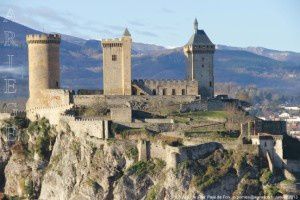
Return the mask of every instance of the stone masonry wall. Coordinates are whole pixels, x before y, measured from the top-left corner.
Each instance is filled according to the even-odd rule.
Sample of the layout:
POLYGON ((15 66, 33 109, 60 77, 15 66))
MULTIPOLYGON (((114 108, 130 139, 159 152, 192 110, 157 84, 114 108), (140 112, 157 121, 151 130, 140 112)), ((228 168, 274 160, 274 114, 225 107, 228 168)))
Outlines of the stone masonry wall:
POLYGON ((43 117, 49 120, 49 123, 53 125, 58 125, 59 121, 61 116, 64 112, 72 107, 72 105, 68 104, 67 105, 63 105, 54 107, 38 107, 30 109, 26 111, 27 118, 33 121, 37 120, 39 118, 43 118, 43 117))
MULTIPOLYGON (((137 80, 133 80, 132 83, 138 86, 150 95, 198 95, 198 83, 197 81, 179 80, 144 80, 141 79, 137 80)), ((134 94, 134 92, 132 93, 135 95, 140 95, 138 94, 134 94)))
POLYGON ((166 102, 179 103, 184 103, 191 102, 197 99, 197 96, 193 95, 177 96, 127 96, 115 95, 111 96, 99 95, 74 95, 74 104, 80 106, 90 106, 99 103, 103 103, 112 104, 116 105, 121 104, 125 105, 129 103, 136 102, 157 102, 162 101, 166 102))
POLYGON ((62 115, 60 119, 60 123, 62 127, 63 126, 67 124, 70 128, 70 129, 77 137, 89 135, 98 138, 102 139, 106 139, 110 137, 109 128, 110 123, 106 120, 102 120, 84 119, 77 119, 73 116, 69 115, 62 115))
POLYGON ((223 147, 220 143, 212 142, 191 146, 174 147, 168 145, 164 145, 160 142, 156 142, 144 141, 140 140, 138 144, 139 158, 143 160, 153 158, 157 158, 161 159, 165 161, 168 168, 176 168, 177 164, 188 159, 189 160, 196 160, 201 158, 206 155, 210 154, 216 150, 223 147))

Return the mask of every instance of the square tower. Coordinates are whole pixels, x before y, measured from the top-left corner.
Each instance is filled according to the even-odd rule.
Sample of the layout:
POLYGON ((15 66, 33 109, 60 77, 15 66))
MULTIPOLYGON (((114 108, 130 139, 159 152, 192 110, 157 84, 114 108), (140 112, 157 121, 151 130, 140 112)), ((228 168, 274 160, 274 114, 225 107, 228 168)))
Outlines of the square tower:
POLYGON ((126 28, 122 37, 115 39, 102 39, 103 55, 103 85, 104 95, 131 95, 131 53, 132 41, 131 36, 129 32, 126 28))
POLYGON ((184 47, 184 52, 187 58, 187 80, 194 80, 198 81, 198 89, 202 99, 214 98, 214 64, 213 59, 215 50, 215 46, 210 40, 204 31, 205 30, 198 30, 198 24, 197 19, 195 19, 194 26, 195 32, 192 36, 189 41, 184 47))

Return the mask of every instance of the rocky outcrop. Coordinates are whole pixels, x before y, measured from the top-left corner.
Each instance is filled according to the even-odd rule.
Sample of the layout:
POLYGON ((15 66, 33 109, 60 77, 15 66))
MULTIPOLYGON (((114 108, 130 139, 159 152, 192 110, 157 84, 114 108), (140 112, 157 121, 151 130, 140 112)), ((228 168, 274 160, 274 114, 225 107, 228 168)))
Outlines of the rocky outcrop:
MULTIPOLYGON (((234 194, 247 194, 246 190, 261 194, 261 184, 252 180, 258 178, 259 168, 257 164, 246 157, 245 160, 236 158, 237 154, 222 148, 217 148, 209 153, 193 159, 188 157, 175 168, 170 169, 166 167, 166 162, 156 158, 145 161, 137 161, 136 142, 128 140, 118 140, 114 139, 104 140, 94 138, 87 135, 83 137, 77 137, 70 131, 58 131, 54 144, 51 150, 50 161, 35 158, 24 143, 16 144, 9 151, 11 155, 6 157, 5 176, 6 181, 4 191, 7 196, 11 197, 15 196, 33 199, 49 200, 54 199, 104 199, 108 200, 113 199, 173 199, 199 199, 204 195, 225 195, 230 197, 234 194)), ((0 151, 4 153, 4 147, 0 151)))

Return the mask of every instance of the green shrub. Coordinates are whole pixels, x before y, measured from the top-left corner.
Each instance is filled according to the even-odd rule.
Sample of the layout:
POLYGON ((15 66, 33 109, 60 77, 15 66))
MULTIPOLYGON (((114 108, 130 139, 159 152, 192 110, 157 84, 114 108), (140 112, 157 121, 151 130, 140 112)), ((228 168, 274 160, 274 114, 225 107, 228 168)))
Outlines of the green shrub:
POLYGON ((160 187, 160 185, 155 185, 153 186, 152 186, 148 193, 146 197, 146 200, 155 200, 158 194, 160 187))
POLYGON ((25 184, 25 193, 29 200, 30 199, 34 199, 34 192, 35 194, 33 182, 34 181, 30 180, 25 184))
POLYGON ((264 195, 268 197, 274 197, 278 195, 279 194, 279 190, 276 186, 270 185, 266 187, 264 191, 264 195))
POLYGON ((269 183, 269 182, 271 179, 273 175, 271 171, 268 169, 263 169, 262 172, 262 176, 261 174, 260 180, 264 185, 269 183))
POLYGON ((138 151, 137 147, 133 146, 135 147, 132 147, 128 149, 127 149, 125 153, 128 158, 135 160, 137 160, 138 156, 138 151))
POLYGON ((232 168, 233 164, 232 151, 220 151, 215 153, 218 153, 213 155, 221 158, 220 162, 216 162, 214 158, 215 157, 211 157, 206 165, 206 169, 205 169, 200 173, 194 176, 192 180, 192 183, 195 187, 201 191, 203 191, 210 187, 214 184, 220 180, 220 178, 224 176, 229 173, 232 168))
POLYGON ((129 167, 127 171, 131 173, 135 174, 138 176, 142 176, 146 174, 155 175, 159 174, 165 166, 166 165, 165 162, 159 159, 152 159, 148 161, 139 161, 135 163, 130 167, 129 167))

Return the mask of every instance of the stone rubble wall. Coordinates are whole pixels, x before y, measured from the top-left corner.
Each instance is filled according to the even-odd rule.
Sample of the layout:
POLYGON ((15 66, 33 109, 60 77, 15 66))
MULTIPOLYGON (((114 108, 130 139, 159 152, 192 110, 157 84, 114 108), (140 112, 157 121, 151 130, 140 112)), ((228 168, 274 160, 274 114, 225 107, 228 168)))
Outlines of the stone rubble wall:
POLYGON ((117 122, 125 122, 130 123, 132 120, 132 111, 130 107, 117 107, 113 108, 110 108, 110 110, 111 120, 117 122))
POLYGON ((176 95, 174 96, 183 95, 198 95, 198 81, 180 80, 147 80, 140 79, 136 80, 132 80, 132 84, 136 85, 145 91, 146 91, 151 95, 176 95))
POLYGON ((48 119, 50 124, 54 125, 58 125, 61 115, 67 110, 71 108, 74 105, 70 104, 66 104, 66 105, 55 106, 51 107, 37 107, 29 109, 26 112, 27 118, 31 120, 32 121, 34 121, 40 118, 44 118, 43 117, 48 119))
POLYGON ((176 168, 176 167, 179 163, 184 161, 187 160, 196 160, 204 157, 210 154, 216 150, 223 147, 220 143, 212 142, 190 146, 183 146, 175 147, 165 144, 160 143, 162 142, 153 142, 143 140, 139 140, 137 147, 138 147, 139 155, 139 160, 147 160, 151 158, 158 158, 165 161, 166 163, 167 168, 176 168))
POLYGON ((197 99, 198 97, 194 95, 176 96, 126 96, 110 95, 112 96, 98 95, 75 95, 73 96, 74 100, 74 104, 78 106, 89 106, 94 105, 100 103, 106 103, 109 105, 125 105, 134 101, 141 102, 157 102, 162 101, 166 102, 179 103, 186 103, 191 102, 197 99))
POLYGON ((62 127, 63 126, 67 124, 72 132, 78 137, 84 137, 87 135, 102 139, 106 139, 110 137, 109 128, 110 130, 110 125, 109 121, 105 120, 87 119, 76 119, 74 116, 70 115, 62 115, 60 119, 60 123, 62 127))

